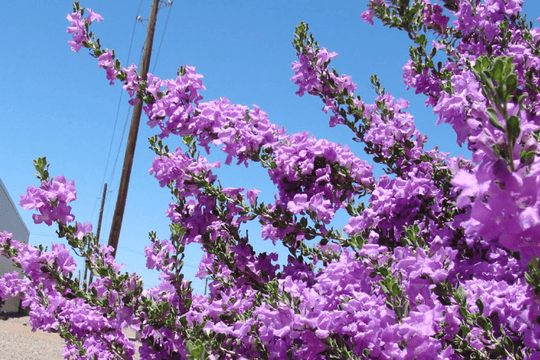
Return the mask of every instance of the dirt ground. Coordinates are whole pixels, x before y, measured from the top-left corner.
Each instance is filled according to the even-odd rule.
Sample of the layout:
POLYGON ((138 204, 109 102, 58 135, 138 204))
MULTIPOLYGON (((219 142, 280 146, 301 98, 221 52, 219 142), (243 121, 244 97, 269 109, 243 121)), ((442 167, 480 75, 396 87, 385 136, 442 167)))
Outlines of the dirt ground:
MULTIPOLYGON (((0 360, 31 360, 35 359, 44 360, 64 360, 62 353, 62 349, 65 343, 58 334, 44 332, 40 330, 33 332, 29 320, 29 316, 25 316, 20 314, 10 313, 6 314, 0 314, 0 360)), ((128 335, 130 339, 134 339, 135 333, 129 329, 128 335)), ((133 359, 139 359, 138 352, 133 359)))

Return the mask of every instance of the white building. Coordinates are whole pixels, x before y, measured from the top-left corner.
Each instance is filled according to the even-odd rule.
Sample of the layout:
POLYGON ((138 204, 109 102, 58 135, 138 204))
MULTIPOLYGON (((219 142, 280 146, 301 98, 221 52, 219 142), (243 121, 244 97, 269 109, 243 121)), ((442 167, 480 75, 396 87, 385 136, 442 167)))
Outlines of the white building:
MULTIPOLYGON (((1 179, 0 180, 0 232, 5 231, 13 234, 13 239, 17 240, 21 242, 28 243, 30 234, 8 192, 1 179)), ((14 267, 11 261, 0 254, 0 276, 7 272, 12 272, 17 269, 21 274, 20 269, 14 267)), ((10 297, 1 308, 0 311, 13 312, 18 312, 20 300, 17 298, 10 297)))

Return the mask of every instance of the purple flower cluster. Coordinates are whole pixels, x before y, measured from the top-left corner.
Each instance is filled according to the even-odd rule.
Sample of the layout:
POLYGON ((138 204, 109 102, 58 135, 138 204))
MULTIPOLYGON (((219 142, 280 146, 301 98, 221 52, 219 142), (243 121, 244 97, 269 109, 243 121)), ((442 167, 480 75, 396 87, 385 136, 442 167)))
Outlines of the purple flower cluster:
POLYGON ((435 187, 430 179, 414 177, 406 180, 398 178, 392 180, 388 175, 383 175, 378 180, 376 188, 372 192, 370 200, 371 206, 360 215, 356 217, 352 217, 344 228, 345 232, 350 235, 359 233, 370 227, 374 228, 379 235, 388 238, 393 241, 399 241, 404 227, 415 223, 423 225, 427 214, 438 214, 441 210, 441 190, 435 187))
MULTIPOLYGON (((299 303, 298 312, 294 312, 288 307, 273 309, 265 304, 256 310, 260 324, 260 331, 271 346, 270 351, 276 359, 285 356, 288 350, 298 348, 293 352, 295 358, 302 356, 308 359, 322 359, 320 353, 327 349, 327 341, 338 335, 347 341, 352 348, 362 349, 368 349, 372 357, 388 356, 399 347, 392 339, 396 335, 394 330, 389 327, 395 323, 395 313, 385 305, 385 297, 373 286, 378 279, 369 275, 373 271, 370 261, 354 259, 359 255, 345 250, 337 260, 331 263, 315 276, 311 285, 299 274, 288 275, 279 280, 281 295, 287 294, 299 303), (299 341, 302 345, 297 347, 293 344, 299 341)), ((369 252, 377 254, 385 249, 376 247, 369 252)))
POLYGON ((68 180, 62 175, 50 181, 42 181, 40 188, 32 186, 28 187, 27 194, 21 196, 20 205, 26 210, 35 209, 40 213, 32 215, 34 220, 37 224, 44 222, 50 226, 54 222, 59 221, 65 225, 72 222, 75 218, 71 213, 71 207, 66 204, 76 200, 76 192, 74 180, 68 180))
POLYGON ((80 12, 76 12, 67 15, 67 19, 71 24, 71 26, 67 28, 67 33, 72 34, 72 40, 67 42, 70 44, 72 51, 78 52, 84 44, 86 42, 90 41, 90 37, 88 35, 87 28, 93 21, 100 22, 104 19, 99 14, 95 13, 89 8, 87 9, 89 13, 85 19, 80 12))
POLYGON ((221 146, 221 150, 227 154, 226 165, 230 164, 233 158, 237 158, 238 163, 242 162, 247 166, 249 160, 262 149, 273 145, 285 134, 284 130, 269 122, 266 113, 262 111, 256 106, 252 109, 242 105, 231 104, 229 100, 224 98, 198 104, 202 97, 197 91, 204 89, 200 75, 195 72, 195 68, 187 66, 184 75, 178 76, 176 80, 162 81, 149 75, 149 90, 155 101, 144 108, 149 118, 148 125, 152 127, 159 126, 161 130, 160 138, 168 137, 171 133, 179 136, 192 135, 198 140, 199 144, 209 152, 209 145, 221 146))
MULTIPOLYGON (((304 132, 292 135, 284 139, 273 149, 274 165, 268 172, 271 179, 278 186, 278 197, 272 209, 279 207, 287 210, 294 215, 304 215, 308 213, 313 221, 328 225, 339 208, 346 208, 348 202, 352 200, 354 196, 363 194, 373 186, 372 166, 356 157, 348 148, 325 140, 318 140, 304 132)), ((285 234, 295 230, 297 226, 296 222, 291 223, 287 226, 273 226, 272 221, 268 221, 261 217, 261 221, 266 224, 263 228, 263 236, 274 241, 282 239, 285 234)), ((305 236, 299 232, 296 240, 302 240, 305 236)))
POLYGON ((537 186, 538 178, 535 162, 537 143, 534 133, 538 130, 538 86, 540 79, 540 61, 537 48, 527 38, 538 39, 539 28, 531 29, 509 20, 521 10, 522 1, 488 1, 477 5, 461 1, 455 12, 454 29, 464 34, 455 47, 443 42, 434 45, 437 49, 444 49, 449 56, 441 71, 425 68, 420 72, 417 65, 410 61, 404 74, 405 83, 428 96, 427 102, 439 116, 439 122, 449 122, 457 133, 457 143, 466 143, 473 154, 472 159, 477 165, 471 170, 461 170, 452 182, 455 187, 462 190, 457 202, 458 207, 466 208, 471 218, 462 224, 469 236, 479 236, 488 241, 497 241, 509 250, 522 251, 527 260, 534 254, 538 255, 537 230, 539 215, 537 186), (522 93, 522 101, 510 94, 509 101, 501 107, 496 103, 469 64, 482 61, 481 55, 504 56, 511 58, 517 81, 517 92, 522 93), (513 141, 509 141, 509 119, 513 115, 519 120, 519 132, 513 141), (493 108, 497 110, 495 123, 489 115, 493 108))
POLYGON ((416 0, 406 8, 392 0, 371 0, 362 18, 372 24, 375 16, 386 24, 406 31, 415 43, 403 72, 406 85, 427 96, 426 103, 442 121, 453 125, 459 144, 465 143, 472 152, 471 161, 424 148, 427 138, 417 130, 407 102, 384 91, 376 77, 371 78, 377 94, 374 104, 363 103, 351 78, 328 67, 337 54, 317 45, 304 22, 296 28, 294 43, 299 60, 292 65, 299 96, 307 93, 321 98, 331 126, 345 124, 387 174, 373 179, 373 166, 354 155, 350 148, 311 136, 306 132, 289 135, 258 108, 232 104, 225 98, 205 102, 199 92, 205 88, 194 67, 182 67, 175 79, 163 80, 151 75, 143 82, 133 66, 123 69, 110 50, 102 50, 87 27, 102 18, 91 11, 86 19, 79 5, 70 17, 73 50, 89 47, 111 83, 119 79, 132 98, 130 104, 143 100, 149 126, 161 132, 149 141, 157 154, 150 170, 162 187, 168 187, 175 199, 166 212, 171 222, 171 238, 159 240, 151 233, 151 244, 145 248, 148 268, 160 271, 161 284, 145 291, 137 275, 122 274, 109 249, 97 243, 88 224, 67 225, 75 220, 67 203, 76 199, 74 184, 61 176, 49 181, 45 160, 35 162, 42 181, 41 188, 29 187, 20 204, 26 209, 37 209, 34 221, 57 225, 77 254, 81 254, 96 278, 82 285, 70 278, 76 266, 66 247, 54 245, 49 252, 16 242, 7 232, 0 233, 0 250, 24 270, 25 280, 9 273, 0 279, 0 297, 22 294, 23 306, 30 308, 33 327, 62 333, 66 339, 65 358, 132 359, 135 347, 121 331, 129 326, 141 332, 140 356, 150 359, 283 359, 364 359, 451 360, 475 358, 540 359, 540 221, 538 143, 540 68, 539 31, 520 19, 521 0, 445 1, 416 0), (199 155, 199 146, 210 153, 216 146, 227 155, 225 164, 259 162, 277 187, 274 204, 258 204, 259 189, 222 188, 212 170, 220 166, 199 155), (195 241, 204 251, 197 276, 210 279, 208 296, 195 295, 182 270, 185 246, 195 241), (262 225, 261 237, 287 246, 291 255, 278 266, 278 254, 256 252, 242 226, 257 219, 262 225), (331 222, 339 208, 351 215, 343 231, 332 229, 331 222), (160 139, 178 134, 186 147, 170 152, 160 139), (425 32, 433 32, 437 38, 428 52, 425 32), (443 50, 447 60, 435 67, 434 55, 443 50))
MULTIPOLYGON (((77 289, 66 287, 76 269, 76 263, 65 246, 54 244, 49 252, 13 240, 11 234, 4 232, 0 236, 0 248, 3 254, 11 257, 15 264, 22 269, 25 279, 19 279, 17 272, 6 274, 0 281, 0 296, 4 299, 6 295, 21 296, 22 306, 29 309, 30 323, 34 329, 46 331, 63 332, 69 340, 63 351, 63 356, 68 359, 74 356, 81 359, 118 359, 118 353, 112 350, 111 344, 125 356, 132 357, 135 352, 134 345, 121 330, 132 324, 122 323, 121 309, 117 309, 119 318, 108 316, 101 307, 87 303, 86 298, 81 298, 76 295, 77 289), (81 348, 85 350, 84 357, 79 356, 81 348)), ((118 295, 113 296, 110 291, 100 290, 99 284, 108 280, 97 279, 91 286, 98 295, 106 299, 112 308, 116 310, 118 295)), ((116 263, 110 255, 105 255, 109 264, 116 263)), ((102 257, 97 250, 94 257, 102 257)))
POLYGON ((274 150, 275 167, 269 170, 269 176, 278 187, 280 200, 283 204, 291 207, 291 211, 296 214, 308 208, 311 197, 318 196, 328 200, 331 207, 338 208, 344 203, 351 200, 354 195, 360 193, 373 185, 372 166, 355 156, 347 146, 343 146, 324 140, 317 140, 305 132, 292 135, 284 139, 274 150), (294 199, 299 195, 307 195, 307 199, 299 204, 294 203, 294 199), (292 200, 294 204, 289 205, 292 200))
POLYGON ((539 182, 540 180, 537 162, 525 174, 518 172, 511 173, 504 162, 500 159, 496 161, 485 161, 475 167, 472 173, 465 171, 458 172, 452 182, 461 192, 456 203, 458 207, 470 207, 470 218, 462 224, 466 229, 466 234, 471 236, 480 235, 487 241, 496 240, 507 249, 514 251, 519 251, 529 260, 533 255, 540 256, 539 230, 540 226, 539 203, 539 182))
MULTIPOLYGON (((244 189, 225 188, 221 189, 221 196, 225 199, 241 199, 240 204, 235 201, 224 203, 228 213, 225 218, 219 217, 213 210, 219 202, 214 195, 204 191, 205 187, 212 186, 217 178, 210 169, 220 167, 220 162, 208 163, 205 157, 200 157, 196 160, 183 153, 180 147, 175 153, 169 153, 155 158, 150 173, 155 175, 162 187, 172 183, 178 197, 185 199, 179 203, 171 203, 166 213, 171 222, 181 224, 185 231, 183 243, 188 244, 192 242, 201 243, 206 240, 212 242, 219 238, 224 239, 229 238, 227 222, 234 226, 244 223, 251 217, 237 217, 242 210, 245 195, 241 193, 244 189)), ((253 204, 256 200, 256 191, 251 190, 246 194, 253 204)))
POLYGON ((195 183, 194 178, 200 178, 209 183, 213 183, 217 177, 211 173, 211 169, 220 167, 220 162, 208 163, 206 159, 201 157, 197 160, 192 159, 191 157, 183 153, 181 148, 177 148, 175 153, 166 154, 155 158, 149 171, 150 175, 155 174, 156 179, 159 181, 161 188, 174 181, 176 187, 181 193, 179 194, 185 197, 197 195, 199 186, 195 183))
MULTIPOLYGON (((365 135, 364 140, 372 145, 376 150, 380 154, 387 157, 392 157, 396 144, 409 142, 407 146, 403 146, 406 150, 406 158, 411 159, 418 159, 422 153, 423 144, 427 141, 427 137, 419 132, 415 127, 413 118, 411 114, 402 110, 408 108, 408 101, 401 99, 395 100, 389 92, 377 97, 374 104, 364 104, 364 115, 370 122, 370 126, 365 135), (379 110, 379 104, 383 102, 386 109, 390 111, 391 116, 384 116, 379 110)), ((398 162, 397 166, 405 166, 406 164, 398 162)))
POLYGON ((431 4, 429 0, 424 0, 425 7, 424 10, 424 16, 423 23, 428 27, 438 32, 439 34, 444 35, 446 31, 449 20, 449 17, 443 15, 443 9, 440 5, 436 4, 431 4))
MULTIPOLYGON (((296 61, 291 65, 296 74, 290 80, 300 87, 296 94, 302 97, 306 91, 312 95, 317 95, 321 93, 335 92, 340 94, 351 95, 356 91, 357 87, 352 81, 351 77, 347 75, 338 76, 333 72, 328 70, 328 65, 331 60, 339 55, 334 52, 328 52, 327 48, 316 49, 310 49, 299 55, 299 61, 296 61), (324 83, 321 79, 325 79, 324 83)), ((324 110, 326 113, 329 109, 335 112, 337 108, 331 99, 327 99, 324 110)), ((339 116, 335 115, 330 117, 330 126, 332 127, 341 123, 339 116)))
MULTIPOLYGON (((446 63, 437 69, 429 65, 430 58, 410 60, 404 68, 404 80, 407 85, 428 96, 427 103, 439 117, 439 123, 444 122, 451 124, 457 134, 458 144, 466 143, 473 154, 472 159, 476 166, 472 169, 458 171, 452 183, 461 192, 457 201, 457 206, 466 210, 470 217, 468 221, 461 223, 468 236, 481 238, 487 241, 497 241, 507 249, 529 253, 525 257, 529 259, 539 246, 535 240, 539 214, 536 186, 538 175, 535 169, 537 142, 535 133, 538 129, 538 86, 540 79, 540 61, 536 45, 527 39, 538 39, 539 28, 525 27, 513 20, 521 9, 523 1, 507 0, 474 4, 466 1, 455 2, 450 8, 455 18, 447 33, 458 30, 461 35, 455 45, 443 38, 432 44, 433 51, 444 50, 447 56, 446 63), (498 103, 502 95, 495 95, 507 88, 502 88, 500 83, 503 79, 484 79, 481 75, 493 76, 486 70, 479 70, 484 60, 483 55, 494 57, 502 56, 511 59, 511 74, 516 80, 516 85, 503 103, 498 103), (491 82, 486 88, 485 81, 491 82)), ((427 2, 424 7, 424 13, 441 14, 427 2)), ((372 2, 371 11, 376 13, 382 2, 372 2)))

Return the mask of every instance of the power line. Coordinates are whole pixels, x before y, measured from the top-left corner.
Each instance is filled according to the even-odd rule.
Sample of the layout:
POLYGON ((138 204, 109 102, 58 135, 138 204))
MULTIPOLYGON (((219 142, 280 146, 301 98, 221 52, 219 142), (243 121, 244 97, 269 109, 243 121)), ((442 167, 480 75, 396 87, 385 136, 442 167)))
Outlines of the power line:
MULTIPOLYGON (((131 112, 131 107, 130 107, 126 116, 123 129, 122 134, 117 153, 111 174, 108 181, 110 183, 112 183, 121 149, 127 126, 129 116, 131 112)), ((165 6, 169 6, 169 10, 164 28, 162 34, 160 43, 156 57, 155 63, 152 72, 154 72, 158 60, 161 47, 162 46, 170 15, 172 9, 173 1, 160 2, 160 9, 165 6), (163 4, 165 5, 161 6, 163 4)), ((139 15, 143 0, 141 0, 137 15, 135 19, 130 46, 128 54, 128 63, 129 61, 129 57, 131 53, 131 50, 137 22, 143 22, 139 15)), ((140 54, 139 63, 139 67, 142 59, 143 48, 140 54)), ((109 151, 109 157, 107 161, 107 167, 109 161, 110 155, 109 151)), ((120 106, 120 100, 118 106, 118 110, 119 112, 120 106)), ((117 186, 114 191, 115 191, 119 188, 117 186)), ((117 111, 117 120, 118 118, 118 113, 117 111)), ((115 129, 116 127, 116 121, 115 123, 115 129)), ((111 143, 111 149, 112 147, 112 141, 111 143)), ((122 94, 120 98, 121 101, 122 94)))
MULTIPOLYGON (((113 128, 113 132, 110 143, 108 155, 104 172, 101 184, 100 191, 104 184, 108 168, 115 136, 118 119, 124 91, 125 90, 121 89, 117 109, 117 111, 113 128)), ((129 63, 131 54, 132 47, 134 40, 135 32, 137 23, 137 19, 140 13, 141 8, 144 0, 141 0, 135 19, 129 48, 128 53, 126 64, 129 63)), ((92 219, 94 214, 97 202, 97 199, 99 199, 99 194, 96 199, 92 213, 92 219)), ((119 148, 118 153, 121 152, 119 148)), ((124 133, 125 131, 125 125, 124 126, 124 133)), ((127 124, 127 117, 126 122, 127 124)))
MULTIPOLYGON (((113 168, 112 173, 109 179, 109 182, 112 182, 118 158, 120 153, 125 132, 130 112, 132 107, 128 107, 128 112, 125 119, 124 126, 117 154, 113 168)), ((130 60, 132 48, 133 43, 137 24, 137 18, 139 17, 140 11, 144 0, 141 0, 137 13, 137 16, 135 17, 131 40, 130 43, 126 65, 128 65, 130 60)), ((122 97, 125 89, 121 89, 120 97, 119 99, 116 116, 114 129, 116 129, 119 113, 122 101, 122 97)), ((106 171, 107 169, 110 158, 110 152, 112 147, 114 136, 115 131, 113 131, 113 139, 111 139, 111 143, 108 157, 107 162, 106 171)))
POLYGON ((169 10, 165 24, 163 31, 158 49, 158 51, 155 59, 154 64, 152 71, 152 73, 154 73, 158 60, 161 48, 164 38, 168 23, 172 8, 173 2, 174 1, 168 1, 165 6, 169 6, 169 10))
MULTIPOLYGON (((129 116, 131 112, 131 107, 130 107, 127 112, 125 120, 123 129, 122 134, 118 148, 117 154, 115 159, 111 175, 109 178, 109 182, 113 183, 112 182, 112 180, 114 176, 117 163, 121 150, 123 141, 125 134, 128 122, 129 116)), ((116 187, 115 189, 115 190, 119 187, 116 187)))
MULTIPOLYGON (((137 138, 142 110, 142 103, 140 100, 134 107, 126 148, 119 190, 112 222, 108 244, 114 248, 112 255, 115 256, 120 234, 124 213, 129 184, 137 138)), ((145 44, 145 48, 140 71, 141 80, 146 81, 149 68, 152 47, 159 0, 153 0, 150 15, 145 44)))

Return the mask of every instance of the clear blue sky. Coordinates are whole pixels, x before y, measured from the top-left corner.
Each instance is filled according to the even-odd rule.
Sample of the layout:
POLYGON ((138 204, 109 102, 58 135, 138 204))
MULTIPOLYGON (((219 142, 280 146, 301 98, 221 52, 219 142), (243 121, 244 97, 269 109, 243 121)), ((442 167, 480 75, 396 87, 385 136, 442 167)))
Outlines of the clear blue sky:
MULTIPOLYGON (((410 42, 404 33, 362 22, 360 15, 366 8, 367 0, 357 1, 280 0, 276 1, 186 1, 174 0, 158 57, 158 51, 169 11, 166 7, 159 12, 151 72, 162 78, 174 77, 179 65, 193 65, 204 77, 206 100, 227 96, 232 102, 251 106, 255 104, 268 113, 272 122, 285 126, 289 133, 307 130, 317 137, 348 145, 359 155, 362 148, 350 140, 352 136, 345 128, 327 128, 328 117, 320 111, 323 105, 319 99, 310 96, 296 97, 296 86, 289 80, 293 73, 289 66, 295 59, 291 43, 295 26, 302 20, 308 22, 319 44, 340 55, 332 64, 341 73, 352 75, 364 100, 371 101, 375 98, 369 82, 370 74, 378 74, 384 87, 395 96, 409 99, 418 129, 429 136, 428 149, 436 146, 455 155, 468 153, 455 144, 455 135, 448 125, 434 126, 436 119, 424 105, 424 98, 406 90, 402 80, 402 67, 408 58, 410 42)), ((110 181, 101 239, 107 241, 120 177, 127 131, 123 141, 115 172, 112 172, 128 110, 126 93, 120 101, 121 86, 108 86, 104 72, 83 48, 78 55, 69 49, 66 14, 72 9, 70 1, 56 0, 47 2, 3 2, 0 24, 0 42, 2 46, 0 104, 0 176, 16 204, 29 185, 38 185, 31 159, 47 155, 52 176, 63 174, 69 179, 75 179, 78 199, 72 206, 78 222, 92 222, 96 231, 103 181, 110 181)), ((163 214, 171 197, 148 173, 153 156, 146 139, 154 134, 143 117, 141 125, 117 259, 126 265, 124 271, 141 273, 147 287, 157 285, 157 274, 146 270, 143 249, 148 243, 148 232, 154 230, 160 238, 168 237, 168 224, 163 214)), ((125 65, 135 24, 135 29, 130 61, 138 64, 147 27, 135 23, 140 1, 82 0, 81 5, 101 14, 105 21, 93 24, 92 29, 101 40, 103 46, 114 50, 125 65)), ((266 172, 255 165, 248 169, 223 166, 221 173, 223 186, 258 188, 264 201, 271 201, 275 189, 266 177, 266 172)), ((49 245, 58 241, 53 228, 33 224, 31 212, 19 210, 31 233, 30 243, 49 245)), ((185 262, 187 278, 193 278, 201 253, 190 246, 185 262)), ((524 5, 529 20, 536 20, 540 12, 531 0, 524 5)), ((249 232, 258 249, 272 251, 272 243, 257 240, 257 233, 249 232)), ((142 2, 140 17, 148 17, 151 0, 142 2)), ((180 144, 180 138, 170 138, 168 143, 172 149, 180 144)), ((194 282, 195 291, 203 292, 204 282, 194 282)))

